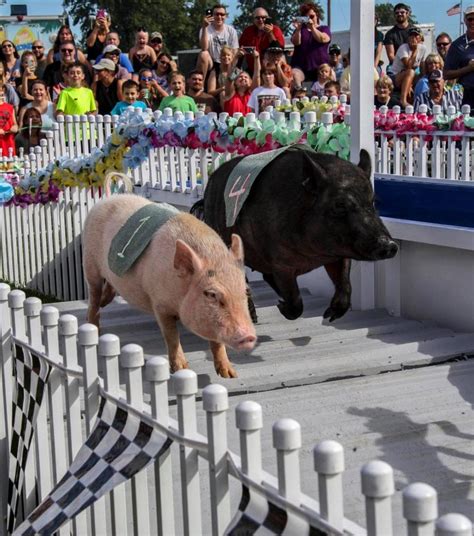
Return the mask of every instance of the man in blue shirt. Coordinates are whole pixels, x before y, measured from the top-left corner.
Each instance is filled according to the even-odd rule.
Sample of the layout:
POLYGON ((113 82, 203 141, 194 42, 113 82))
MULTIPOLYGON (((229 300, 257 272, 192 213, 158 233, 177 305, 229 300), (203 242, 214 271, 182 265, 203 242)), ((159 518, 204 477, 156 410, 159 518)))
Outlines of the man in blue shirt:
POLYGON ((464 21, 467 32, 455 40, 449 48, 444 67, 444 77, 449 80, 458 78, 458 82, 463 86, 464 90, 462 103, 471 105, 471 116, 474 112, 474 5, 469 5, 464 12, 464 21))
MULTIPOLYGON (((120 40, 119 36, 117 32, 109 32, 106 37, 105 43, 106 47, 113 45, 115 48, 119 49, 120 40)), ((125 68, 129 73, 133 73, 134 71, 133 67, 127 54, 120 52, 119 61, 119 65, 125 68)), ((103 53, 96 58, 96 62, 98 62, 102 59, 104 55, 105 49, 104 49, 103 53)))

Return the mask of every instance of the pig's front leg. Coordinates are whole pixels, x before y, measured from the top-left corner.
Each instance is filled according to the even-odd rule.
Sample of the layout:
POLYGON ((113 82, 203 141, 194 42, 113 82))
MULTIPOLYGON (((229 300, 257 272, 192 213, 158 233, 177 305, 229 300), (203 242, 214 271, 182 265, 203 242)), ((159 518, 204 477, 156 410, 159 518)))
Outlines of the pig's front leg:
POLYGON ((166 343, 167 347, 171 371, 174 372, 181 369, 188 368, 188 364, 181 346, 177 326, 177 318, 173 315, 165 314, 155 311, 155 315, 156 317, 166 343))
POLYGON ((324 318, 329 318, 330 323, 331 322, 343 316, 351 306, 351 288, 350 277, 351 259, 344 258, 332 263, 324 266, 330 278, 335 286, 335 293, 332 299, 329 307, 324 314, 324 318))
POLYGON ((213 341, 209 341, 211 351, 213 355, 215 368, 217 374, 222 377, 227 378, 235 378, 238 376, 229 359, 227 353, 226 349, 224 344, 213 341))

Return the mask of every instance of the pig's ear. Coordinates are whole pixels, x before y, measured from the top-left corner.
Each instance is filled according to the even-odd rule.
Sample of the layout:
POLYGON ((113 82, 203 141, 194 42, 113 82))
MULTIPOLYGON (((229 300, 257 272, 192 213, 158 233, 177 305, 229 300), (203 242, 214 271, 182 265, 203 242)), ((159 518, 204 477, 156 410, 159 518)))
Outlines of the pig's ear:
POLYGON ((371 159, 369 154, 365 149, 361 149, 360 154, 360 158, 358 166, 365 174, 369 179, 371 175, 371 159))
POLYGON ((325 169, 321 166, 309 155, 305 152, 304 154, 305 158, 309 165, 306 169, 307 173, 309 170, 309 176, 305 176, 302 185, 305 190, 312 194, 316 194, 320 191, 323 184, 324 184, 327 177, 325 169))
POLYGON ((203 265, 201 259, 193 249, 188 244, 177 238, 176 244, 176 248, 174 260, 174 268, 178 271, 180 276, 183 277, 187 275, 191 275, 203 269, 203 265))
POLYGON ((242 240, 239 235, 235 234, 232 234, 231 241, 232 239, 230 250, 233 256, 236 261, 243 264, 244 260, 244 251, 243 244, 242 240))

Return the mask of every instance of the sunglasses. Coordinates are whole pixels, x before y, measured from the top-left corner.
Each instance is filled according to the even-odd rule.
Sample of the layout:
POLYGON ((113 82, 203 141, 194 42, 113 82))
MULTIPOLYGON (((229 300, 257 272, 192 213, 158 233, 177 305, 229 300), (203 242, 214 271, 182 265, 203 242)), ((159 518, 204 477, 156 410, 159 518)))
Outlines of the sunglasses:
POLYGON ((226 17, 226 13, 222 13, 218 12, 214 14, 214 17, 226 17))
POLYGON ((4 44, 6 45, 2 45, 2 48, 13 48, 13 45, 9 44, 4 44))
POLYGON ((435 46, 440 47, 446 47, 450 45, 450 43, 448 42, 440 42, 435 44, 437 45, 435 46))
POLYGON ((74 51, 74 49, 61 49, 61 52, 64 53, 73 53, 74 51))
POLYGON ((32 50, 43 49, 44 49, 44 46, 34 46, 33 45, 32 50))
POLYGON ((255 16, 255 18, 254 16, 255 20, 265 20, 269 17, 265 16, 255 16))
POLYGON ((472 22, 474 21, 474 17, 466 17, 466 21, 468 22, 472 22))
POLYGON ((142 76, 139 78, 143 81, 152 81, 153 79, 153 77, 150 77, 142 76))
POLYGON ((153 44, 161 44, 162 42, 162 40, 160 39, 154 39, 150 42, 153 44))

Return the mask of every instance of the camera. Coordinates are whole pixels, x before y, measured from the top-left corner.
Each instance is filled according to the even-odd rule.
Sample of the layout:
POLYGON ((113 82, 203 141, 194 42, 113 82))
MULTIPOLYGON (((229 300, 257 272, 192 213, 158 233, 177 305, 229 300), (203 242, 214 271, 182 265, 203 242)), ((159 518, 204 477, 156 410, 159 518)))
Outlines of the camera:
POLYGON ((242 71, 240 69, 236 68, 234 68, 230 74, 229 76, 228 74, 228 79, 233 82, 233 81, 237 80, 236 79, 242 71))
POLYGON ((303 24, 306 24, 310 22, 310 18, 307 16, 299 16, 295 18, 296 22, 303 24))
POLYGON ((206 9, 205 13, 206 17, 214 15, 213 14, 213 13, 212 9, 206 9))
POLYGON ((102 8, 98 10, 96 18, 107 18, 108 13, 107 12, 105 9, 102 8))
POLYGON ((243 49, 246 54, 253 54, 255 47, 251 46, 244 46, 243 49))

